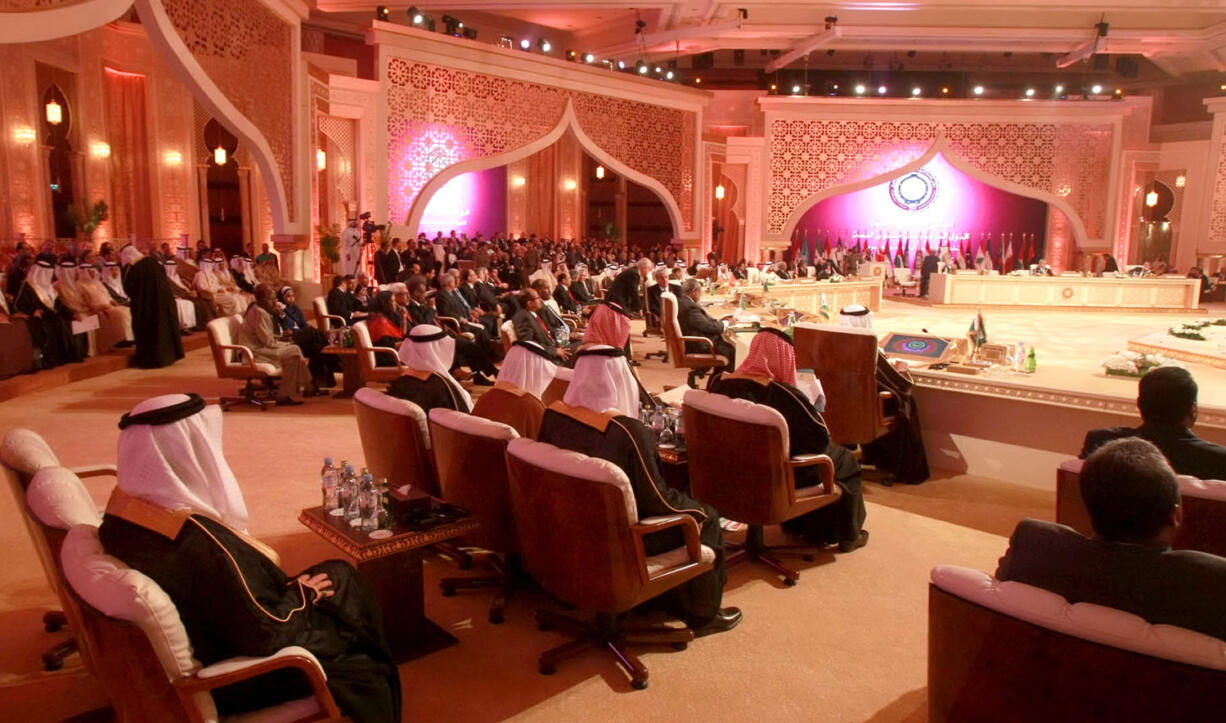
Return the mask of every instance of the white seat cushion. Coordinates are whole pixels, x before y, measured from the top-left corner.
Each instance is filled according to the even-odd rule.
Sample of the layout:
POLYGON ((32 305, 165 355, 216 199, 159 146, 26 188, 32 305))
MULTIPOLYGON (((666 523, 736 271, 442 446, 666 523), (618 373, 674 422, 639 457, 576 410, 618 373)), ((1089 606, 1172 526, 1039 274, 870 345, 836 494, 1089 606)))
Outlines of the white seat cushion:
POLYGON ((26 497, 27 506, 37 519, 47 526, 67 530, 77 525, 87 525, 95 527, 101 524, 101 517, 83 483, 71 470, 57 466, 43 468, 36 473, 27 490, 26 497))
POLYGON ((1072 604, 1056 593, 1018 582, 1002 582, 983 572, 951 565, 933 567, 929 578, 938 588, 971 602, 1042 627, 1082 639, 1150 656, 1217 670, 1226 670, 1226 643, 1213 637, 1172 625, 1150 624, 1139 616, 1119 610, 1089 603, 1072 604))
MULTIPOLYGON (((662 572, 691 562, 687 547, 682 546, 661 554, 646 557, 646 568, 649 577, 653 577, 662 572)), ((701 545, 700 562, 707 563, 713 563, 715 559, 714 550, 705 545, 701 545)))
POLYGON ((32 430, 21 428, 13 428, 6 433, 0 447, 0 460, 5 465, 15 470, 21 475, 29 477, 43 467, 60 465, 57 457, 42 437, 32 430))
MULTIPOLYGON (((1177 475, 1180 492, 1182 496, 1219 501, 1226 501, 1226 481, 1220 480, 1204 480, 1186 475, 1177 475)), ((1060 470, 1079 474, 1084 464, 1084 459, 1070 459, 1062 462, 1059 466, 1060 470)))
POLYGON ((548 444, 524 438, 510 440, 507 453, 535 466, 560 474, 613 485, 621 491, 629 523, 635 525, 638 521, 636 501, 629 480, 621 469, 608 461, 567 450, 548 444))
POLYGON ((783 450, 790 450, 790 441, 787 423, 781 413, 768 406, 692 388, 684 394, 683 403, 705 413, 746 423, 775 427, 781 435, 783 450))
POLYGON ((451 430, 466 434, 500 440, 511 440, 519 437, 515 429, 503 423, 469 414, 443 408, 435 408, 430 411, 429 418, 434 423, 451 430))

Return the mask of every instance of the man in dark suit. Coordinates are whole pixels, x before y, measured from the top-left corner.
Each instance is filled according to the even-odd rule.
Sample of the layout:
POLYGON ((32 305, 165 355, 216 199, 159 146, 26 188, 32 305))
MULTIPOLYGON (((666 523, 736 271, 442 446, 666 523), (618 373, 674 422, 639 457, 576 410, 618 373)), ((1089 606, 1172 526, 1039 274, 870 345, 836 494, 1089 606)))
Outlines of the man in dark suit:
POLYGON ((435 299, 435 306, 440 315, 455 318, 459 322, 461 330, 473 334, 480 345, 487 347, 493 337, 497 335, 497 323, 492 320, 492 329, 487 326, 485 317, 480 310, 470 306, 458 289, 456 283, 456 274, 447 272, 441 277, 440 290, 435 299))
POLYGON ((519 307, 512 319, 517 340, 535 342, 552 355, 562 360, 568 360, 572 345, 558 345, 557 338, 559 329, 567 325, 558 318, 545 306, 540 289, 535 284, 519 293, 519 307))
POLYGON ((922 260, 921 265, 921 274, 920 297, 928 297, 931 275, 938 272, 940 264, 939 258, 936 254, 929 250, 922 260))
MULTIPOLYGON (((681 285, 681 294, 678 298, 678 321, 683 335, 704 337, 710 339, 714 347, 714 353, 724 356, 728 360, 727 365, 716 369, 717 372, 732 371, 735 366, 736 348, 721 336, 727 327, 727 323, 713 318, 698 304, 702 294, 702 284, 698 279, 690 278, 681 285)), ((710 349, 705 345, 687 341, 687 353, 710 354, 710 349)))
POLYGON ((667 269, 663 267, 656 267, 653 275, 655 283, 647 289, 647 311, 659 319, 661 312, 661 295, 665 289, 680 298, 682 294, 680 284, 669 281, 669 275, 667 269))
POLYGON ((1086 436, 1080 457, 1086 458, 1107 441, 1128 437, 1140 437, 1151 442, 1159 448, 1177 473, 1204 479, 1226 479, 1226 447, 1200 439, 1190 429, 1196 422, 1198 411, 1197 401, 1198 387, 1188 371, 1177 367, 1159 367, 1146 374, 1139 382, 1137 403, 1143 423, 1137 428, 1121 427, 1092 430, 1086 436))
MULTIPOLYGON (((474 383, 484 386, 492 385, 497 375, 497 370, 489 353, 484 347, 465 337, 448 330, 448 334, 455 340, 455 359, 452 367, 465 366, 472 370, 474 383)), ((438 326, 436 309, 430 305, 425 280, 421 277, 415 277, 408 282, 410 299, 407 308, 413 327, 422 324, 438 326)))
POLYGON ((594 284, 589 277, 586 267, 581 266, 576 268, 574 282, 570 285, 570 290, 573 297, 580 305, 587 305, 596 303, 595 290, 594 284))
POLYGON ((1013 532, 1008 550, 1001 560, 995 577, 1040 587, 1064 596, 1070 603, 1087 602, 1133 613, 1153 624, 1175 625, 1226 640, 1226 616, 1221 615, 1221 602, 1226 596, 1226 558, 1191 550, 1172 551, 1170 545, 1181 522, 1180 494, 1175 474, 1156 447, 1140 438, 1111 441, 1090 456, 1081 470, 1080 487, 1096 535, 1090 540, 1064 525, 1031 519, 1023 520, 1013 532))
POLYGON ((391 247, 380 260, 376 253, 376 273, 380 284, 389 284, 395 282, 404 268, 401 252, 402 243, 400 238, 392 238, 391 247))
POLYGON ((581 311, 580 305, 573 295, 570 289, 571 284, 570 275, 566 272, 562 272, 557 275, 558 283, 553 293, 553 298, 563 312, 578 315, 581 311))
POLYGON ((326 301, 329 314, 341 317, 344 321, 345 326, 351 326, 353 321, 365 318, 366 313, 360 309, 355 302, 351 292, 356 283, 354 275, 335 276, 332 281, 333 287, 327 296, 326 301))

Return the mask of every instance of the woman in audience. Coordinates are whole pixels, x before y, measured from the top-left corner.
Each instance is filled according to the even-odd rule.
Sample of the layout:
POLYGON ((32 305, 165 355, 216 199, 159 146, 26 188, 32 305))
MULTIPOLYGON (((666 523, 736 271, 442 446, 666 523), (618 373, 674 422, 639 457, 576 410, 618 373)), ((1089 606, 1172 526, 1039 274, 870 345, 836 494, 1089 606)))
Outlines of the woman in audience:
MULTIPOLYGON (((795 352, 792 340, 781 331, 767 328, 755 333, 747 358, 736 371, 719 375, 710 384, 710 392, 769 406, 779 412, 787 422, 790 446, 789 455, 824 454, 831 457, 835 468, 835 480, 843 492, 838 502, 783 523, 784 531, 802 536, 812 543, 821 545, 837 543, 842 551, 849 552, 866 544, 869 533, 861 529, 866 515, 861 488, 861 472, 859 464, 849 450, 831 442, 827 425, 814 407, 815 400, 798 388, 795 352)), ((816 466, 796 469, 797 488, 821 484, 816 466)))
MULTIPOLYGON (((222 415, 219 407, 206 405, 199 396, 176 394, 152 398, 139 404, 120 421, 117 483, 98 533, 105 551, 149 577, 171 597, 190 639, 193 657, 206 666, 235 657, 264 657, 292 645, 304 646, 323 665, 328 687, 344 715, 362 723, 393 723, 400 720, 401 699, 398 673, 383 634, 381 610, 370 586, 347 562, 331 560, 313 566, 292 577, 282 572, 268 547, 248 536, 246 507, 240 487, 222 452, 222 415)), ((311 695, 301 673, 281 671, 213 692, 220 715, 232 715, 311 695)))
POLYGON ((436 407, 451 409, 466 413, 472 409, 472 400, 470 395, 450 373, 455 354, 455 339, 439 327, 428 324, 418 324, 412 328, 408 336, 399 348, 399 358, 409 369, 389 385, 387 393, 413 402, 427 412, 436 407))
POLYGON ((556 362, 546 350, 534 341, 515 341, 506 357, 499 372, 496 384, 481 396, 472 411, 474 415, 501 422, 513 427, 521 436, 536 439, 545 408, 541 400, 543 393, 559 372, 556 362))
POLYGON ((278 308, 282 311, 278 323, 283 331, 289 333, 294 344, 298 346, 307 358, 315 389, 331 388, 335 383, 334 375, 338 370, 339 360, 333 355, 324 354, 322 350, 329 344, 328 336, 323 332, 308 324, 302 311, 296 304, 296 296, 292 287, 284 286, 277 292, 278 308))
MULTIPOLYGON (((398 348, 403 340, 407 327, 407 318, 395 302, 393 292, 384 290, 377 293, 368 307, 369 314, 366 320, 367 326, 373 345, 379 347, 398 348)), ((376 361, 379 366, 395 366, 395 359, 389 358, 389 353, 376 353, 376 361)))

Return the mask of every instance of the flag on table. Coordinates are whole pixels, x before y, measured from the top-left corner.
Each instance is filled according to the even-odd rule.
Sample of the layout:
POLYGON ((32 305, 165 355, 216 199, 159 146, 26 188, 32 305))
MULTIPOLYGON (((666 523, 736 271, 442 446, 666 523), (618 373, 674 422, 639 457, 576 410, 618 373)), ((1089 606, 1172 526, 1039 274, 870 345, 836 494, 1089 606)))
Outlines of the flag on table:
POLYGON ((826 294, 822 292, 820 302, 819 314, 822 319, 826 321, 829 321, 831 317, 830 310, 827 299, 826 294))
POLYGON ((981 346, 987 342, 986 326, 981 311, 978 311, 971 324, 969 330, 968 335, 972 341, 977 346, 981 346))

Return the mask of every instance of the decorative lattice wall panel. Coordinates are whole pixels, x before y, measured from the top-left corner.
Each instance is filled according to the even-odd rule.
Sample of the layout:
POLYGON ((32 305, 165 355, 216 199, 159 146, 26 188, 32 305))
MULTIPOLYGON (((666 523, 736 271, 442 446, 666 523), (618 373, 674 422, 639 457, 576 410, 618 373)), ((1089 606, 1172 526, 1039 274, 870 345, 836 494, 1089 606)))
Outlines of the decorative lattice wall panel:
POLYGON ((584 133, 604 151, 635 170, 660 182, 679 206, 686 231, 692 230, 693 188, 695 172, 694 149, 697 119, 693 112, 430 65, 393 56, 386 65, 388 117, 388 211, 393 222, 403 222, 425 183, 445 168, 459 162, 496 155, 521 147, 547 134, 561 120, 567 99, 571 100, 584 133))
POLYGON ((1226 238, 1226 141, 1222 141, 1215 171, 1212 177, 1214 183, 1212 212, 1210 218, 1209 241, 1216 241, 1226 238))

